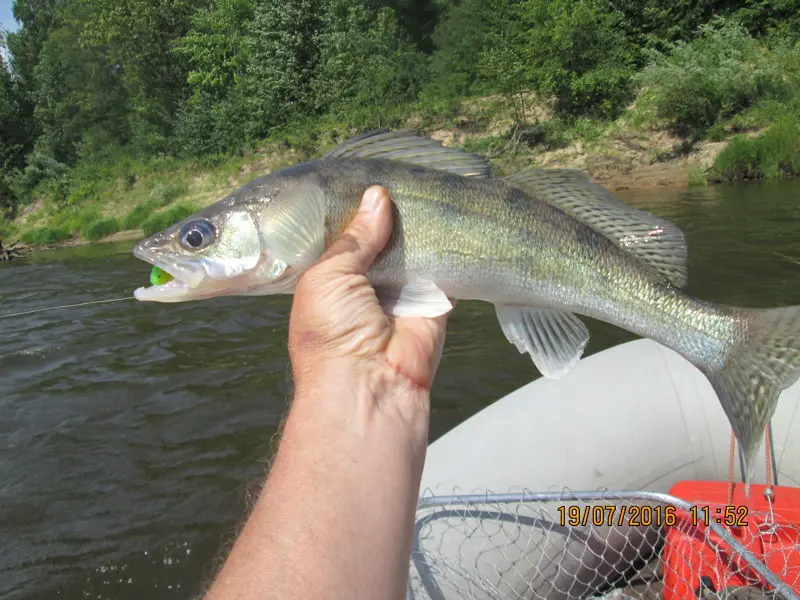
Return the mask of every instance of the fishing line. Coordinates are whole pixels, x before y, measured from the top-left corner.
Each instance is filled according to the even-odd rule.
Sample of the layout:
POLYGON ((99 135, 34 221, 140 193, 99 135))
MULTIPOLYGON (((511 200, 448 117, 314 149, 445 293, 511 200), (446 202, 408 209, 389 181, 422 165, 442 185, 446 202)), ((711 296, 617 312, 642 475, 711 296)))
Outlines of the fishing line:
POLYGON ((135 299, 134 296, 105 300, 90 301, 74 304, 57 306, 53 307, 34 310, 8 314, 0 315, 0 319, 19 316, 27 315, 52 310, 66 308, 71 308, 96 304, 116 302, 127 300, 135 299))

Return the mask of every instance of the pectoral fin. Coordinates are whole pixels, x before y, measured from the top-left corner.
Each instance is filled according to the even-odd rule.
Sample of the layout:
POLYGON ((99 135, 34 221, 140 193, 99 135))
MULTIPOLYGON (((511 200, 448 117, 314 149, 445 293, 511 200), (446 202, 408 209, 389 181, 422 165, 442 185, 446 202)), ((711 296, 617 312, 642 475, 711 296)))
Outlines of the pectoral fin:
POLYGON ((445 293, 432 281, 425 279, 415 279, 399 288, 377 287, 376 292, 382 307, 387 314, 400 317, 426 317, 431 318, 446 314, 454 307, 445 293))
POLYGON ((545 378, 558 379, 564 375, 577 364, 589 339, 589 332, 583 322, 571 313, 550 309, 542 309, 533 307, 501 305, 495 305, 501 327, 508 340, 516 346, 520 353, 529 353, 536 367, 545 378))

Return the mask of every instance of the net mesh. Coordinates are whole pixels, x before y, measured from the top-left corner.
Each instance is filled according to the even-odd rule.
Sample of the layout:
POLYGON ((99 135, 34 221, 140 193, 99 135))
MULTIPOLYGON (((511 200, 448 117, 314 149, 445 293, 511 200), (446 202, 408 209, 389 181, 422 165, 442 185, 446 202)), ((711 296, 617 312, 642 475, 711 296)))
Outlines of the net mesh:
POLYGON ((800 589, 800 524, 783 517, 773 505, 768 512, 747 512, 735 507, 715 513, 665 494, 642 492, 575 492, 565 490, 549 493, 478 494, 439 496, 423 493, 417 511, 407 599, 535 599, 548 600, 599 597, 606 599, 677 600, 687 598, 783 598, 797 600, 800 589))

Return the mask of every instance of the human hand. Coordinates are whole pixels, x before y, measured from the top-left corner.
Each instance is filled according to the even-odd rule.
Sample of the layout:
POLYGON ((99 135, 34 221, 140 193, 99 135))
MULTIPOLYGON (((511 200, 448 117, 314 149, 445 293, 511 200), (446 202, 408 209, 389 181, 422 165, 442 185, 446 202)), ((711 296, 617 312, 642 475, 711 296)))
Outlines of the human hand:
POLYGON ((377 255, 388 241, 392 227, 392 206, 388 191, 374 185, 365 192, 361 208, 343 234, 297 282, 289 327, 289 351, 298 387, 307 379, 332 369, 361 374, 367 370, 384 384, 404 384, 419 391, 429 392, 441 356, 445 335, 447 315, 434 318, 389 317, 382 310, 374 290, 365 275, 377 255))
POLYGON ((435 318, 387 318, 365 274, 388 240, 392 226, 391 201, 387 190, 375 186, 365 191, 362 208, 339 239, 297 281, 289 327, 289 349, 296 389, 270 473, 259 500, 207 599, 306 598, 346 599, 355 598, 405 598, 414 520, 427 446, 431 383, 440 359, 445 335, 446 315, 435 318))

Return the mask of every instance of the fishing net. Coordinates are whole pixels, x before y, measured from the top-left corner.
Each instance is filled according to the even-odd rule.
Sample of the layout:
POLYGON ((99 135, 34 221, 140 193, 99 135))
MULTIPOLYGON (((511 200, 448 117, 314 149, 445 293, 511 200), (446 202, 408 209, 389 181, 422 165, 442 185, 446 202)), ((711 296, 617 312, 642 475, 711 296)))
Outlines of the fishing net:
POLYGON ((770 511, 743 513, 742 507, 721 508, 719 513, 666 494, 643 492, 577 492, 565 490, 543 493, 478 494, 441 496, 422 494, 416 516, 407 600, 504 599, 554 600, 587 598, 653 600, 681 600, 689 598, 783 598, 797 600, 800 589, 800 528, 795 517, 783 518, 779 511, 780 503, 770 504, 770 511))

